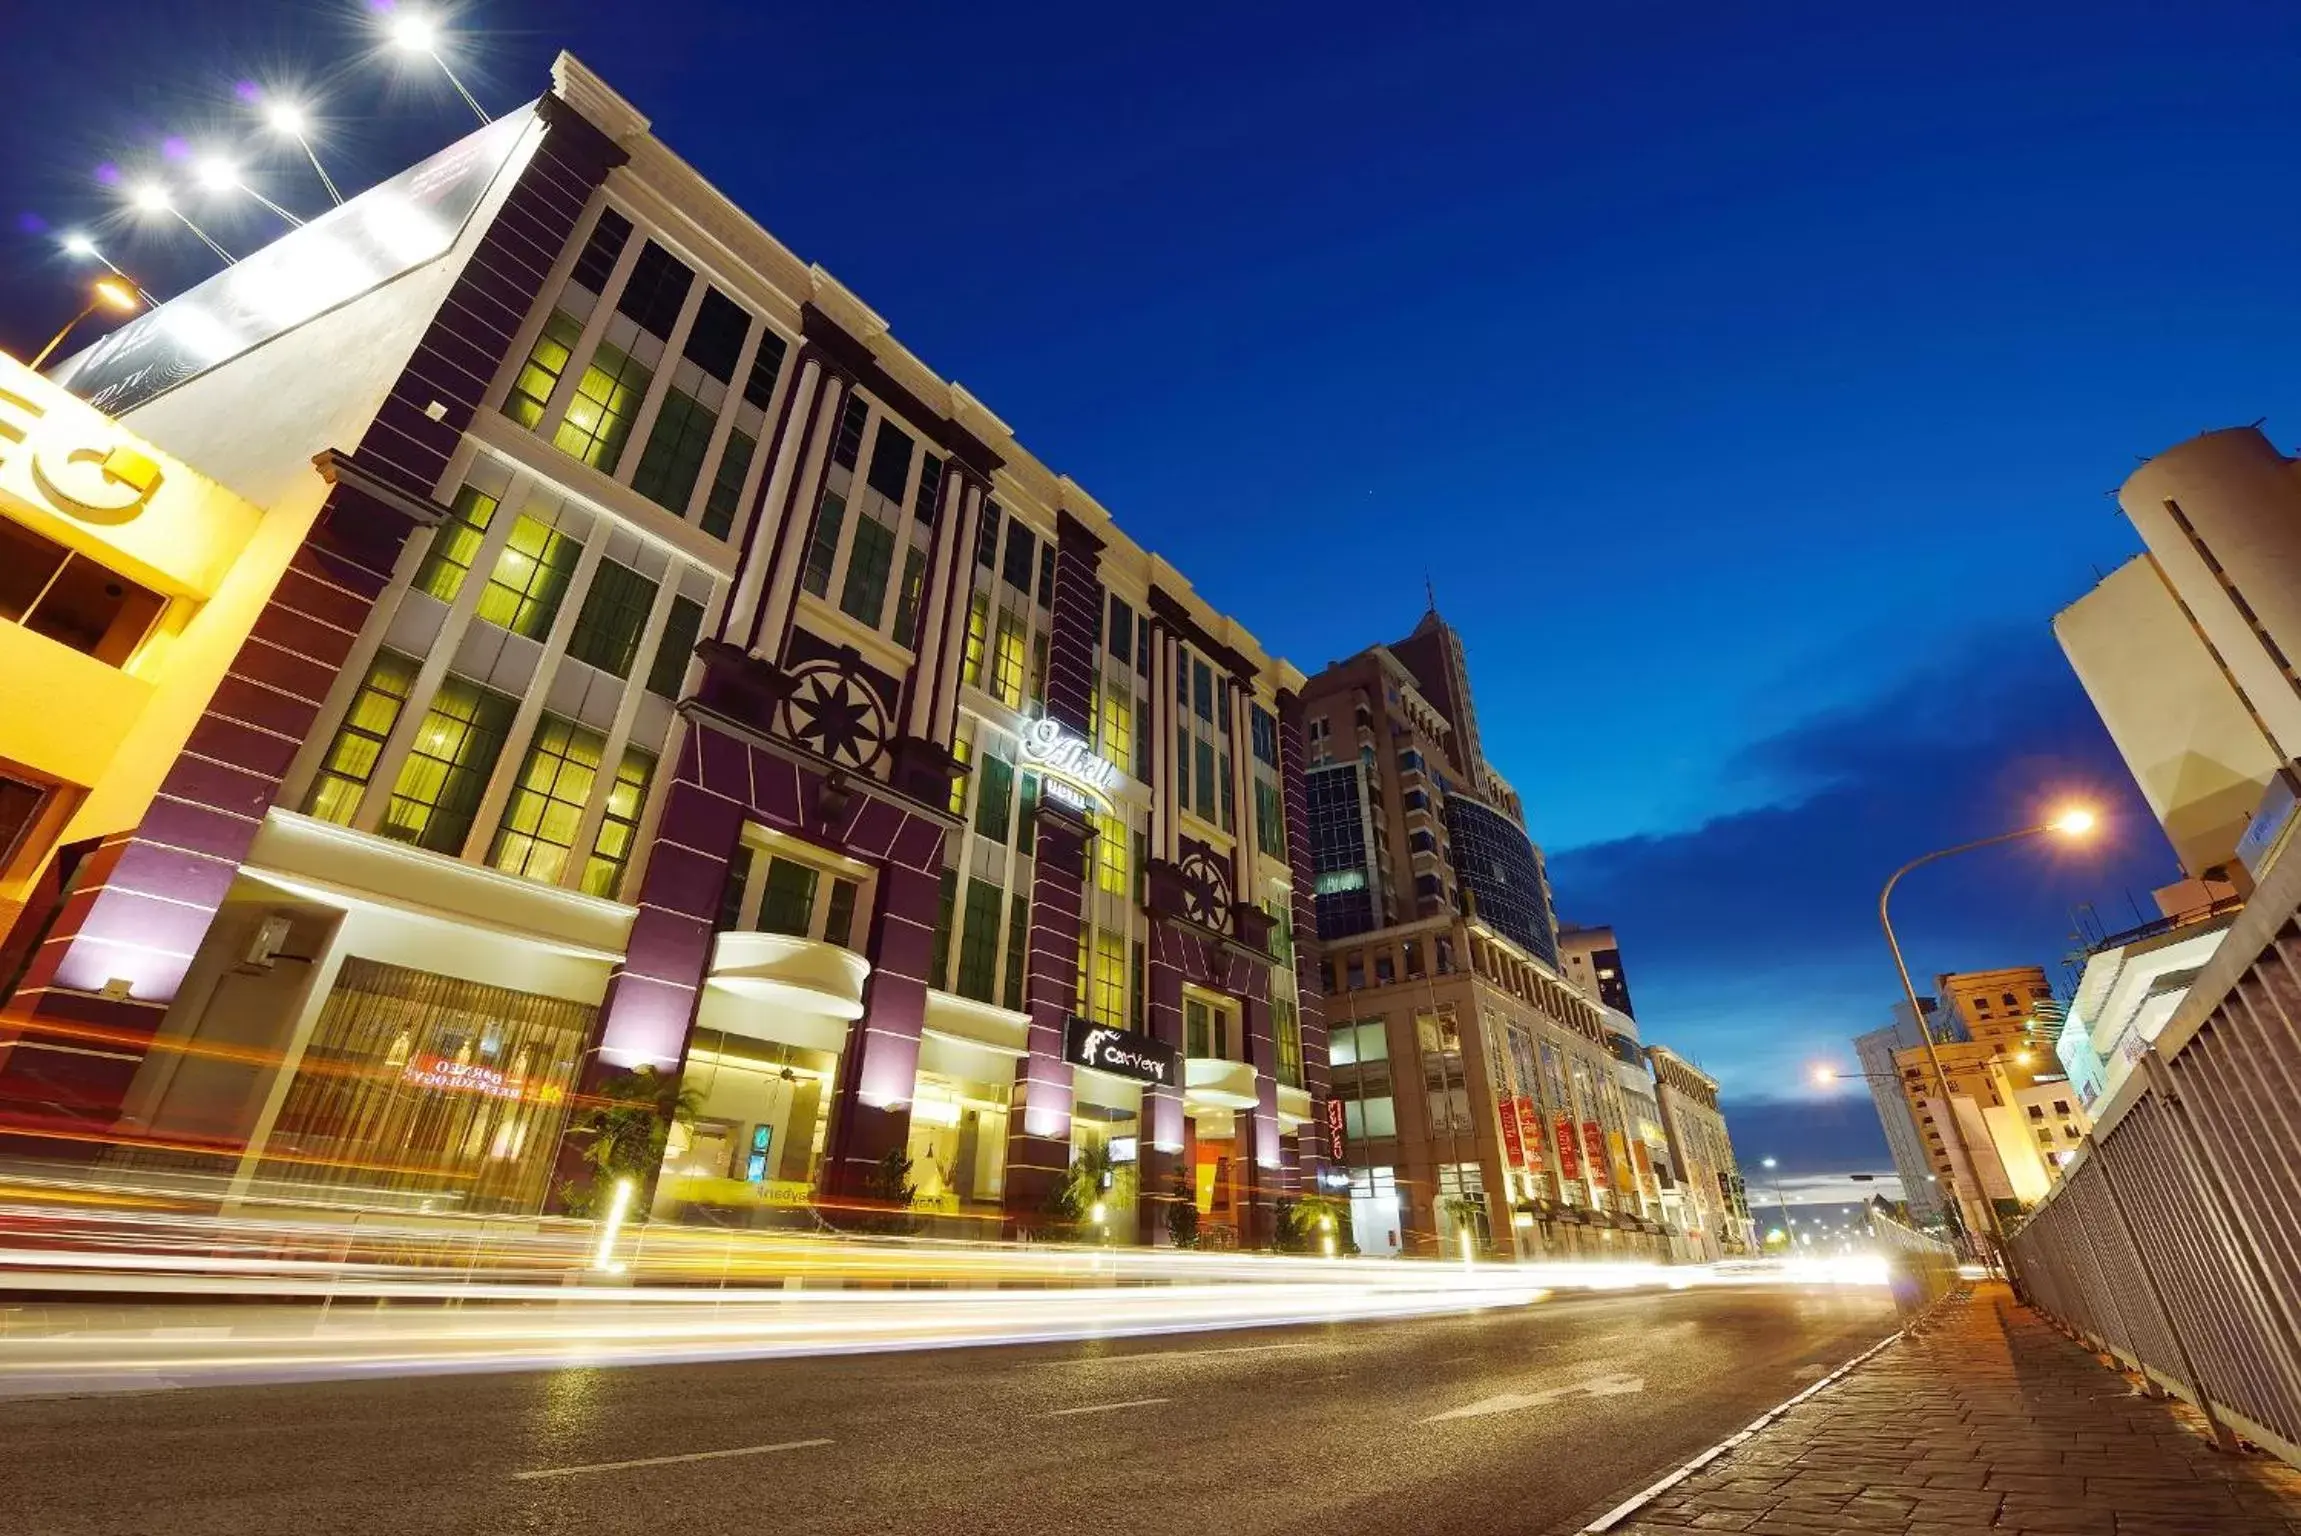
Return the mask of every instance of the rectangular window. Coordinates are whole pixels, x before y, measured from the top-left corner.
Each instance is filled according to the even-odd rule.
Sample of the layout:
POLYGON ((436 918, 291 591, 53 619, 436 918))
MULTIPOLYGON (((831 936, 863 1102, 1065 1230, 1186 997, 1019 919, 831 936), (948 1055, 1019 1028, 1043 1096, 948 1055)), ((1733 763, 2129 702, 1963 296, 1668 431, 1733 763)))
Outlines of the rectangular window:
POLYGON ((1023 669, 1026 653, 1025 621, 1020 614, 1002 606, 999 614, 988 692, 1011 708, 1021 708, 1023 701, 1023 669))
POLYGON ((1235 783, 1228 752, 1219 754, 1218 770, 1218 780, 1220 792, 1220 824, 1225 832, 1235 832, 1236 809, 1235 783))
POLYGON ((680 695, 687 667, 698 642, 704 610, 701 604, 684 596, 676 596, 673 600, 664 631, 651 665, 646 688, 661 697, 676 700, 680 695))
POLYGON ((1282 860, 1286 855, 1284 823, 1281 798, 1275 786, 1258 777, 1253 783, 1257 847, 1263 855, 1282 860))
POLYGON ((926 559, 925 552, 915 544, 906 548, 903 573, 898 590, 897 608, 892 634, 896 643, 908 648, 916 645, 916 627, 926 559))
POLYGON ((853 927, 859 892, 856 882, 834 877, 827 905, 823 941, 843 948, 853 949, 853 927))
POLYGON ((846 509, 845 501, 836 492, 826 489, 821 500, 802 581, 805 590, 819 597, 827 597, 846 509))
POLYGON ((382 749, 396 723, 416 677, 419 665, 411 658, 391 651, 379 651, 342 721, 304 803, 304 814, 341 825, 349 825, 355 816, 382 749))
POLYGON ((1214 717, 1213 706, 1214 693, 1212 673, 1206 662, 1194 659, 1192 663, 1192 690, 1194 711, 1203 722, 1212 723, 1214 717))
POLYGON ((948 990, 951 939, 955 920, 957 872, 946 867, 941 876, 937 921, 932 938, 929 985, 936 990, 948 990))
POLYGON ((1029 908, 1028 897, 1018 894, 1010 898, 1004 968, 1003 1005, 1010 1010, 1021 1011, 1025 1008, 1025 986, 1029 908))
POLYGON ((772 402, 775 385, 787 353, 787 342, 773 330, 764 330, 744 387, 743 398, 751 405, 764 412, 772 402))
POLYGON ((1254 757, 1267 766, 1276 768, 1278 764, 1278 741, 1277 722, 1274 716, 1257 705, 1250 705, 1250 732, 1254 757))
POLYGON ((853 470, 858 462, 864 429, 869 413, 868 402, 850 392, 843 408, 840 422, 833 446, 833 460, 837 465, 853 470))
POLYGON ((1345 1101, 1345 1135, 1348 1140, 1395 1137, 1396 1133, 1395 1105, 1392 1096, 1385 1095, 1362 1100, 1345 1101))
POLYGON ((168 600, 89 557, 70 550, 23 525, 0 518, 0 618, 115 668, 130 660, 168 600))
POLYGON ((636 831, 656 763, 654 755, 636 747, 627 747, 606 801, 604 813, 582 881, 582 889, 589 894, 611 899, 617 897, 636 837, 636 831))
POLYGON ((505 400, 504 413, 524 429, 533 430, 543 417, 551 395, 563 375, 580 339, 581 325, 564 311, 555 310, 547 321, 505 400))
POLYGON ((701 520, 702 530, 715 537, 725 538, 731 533, 740 504, 743 486, 757 444, 753 436, 738 428, 732 430, 715 472, 701 520))
POLYGON ((574 281, 594 294, 603 293, 612 277, 613 269, 633 229, 631 222, 613 209, 603 209, 571 274, 574 281))
POLYGON ((567 647, 567 655, 624 679, 629 677, 658 590, 658 583, 615 561, 602 558, 597 565, 567 647))
POLYGON ((379 828, 382 835, 442 854, 459 855, 470 834, 472 823, 517 708, 515 700, 453 676, 445 679, 417 731, 410 754, 402 767, 379 828))
POLYGON ((1055 544, 1049 539, 1040 551, 1037 599, 1039 605, 1052 608, 1057 563, 1055 544))
POLYGON ((713 287, 706 289, 681 352, 683 357, 723 384, 731 381, 751 319, 740 306, 713 287))
POLYGON ((1003 574, 1007 583, 1027 595, 1031 590, 1037 542, 1033 532, 1018 520, 1010 520, 1007 530, 1003 574))
POLYGON ((1134 646, 1134 614, 1127 603, 1113 594, 1109 601, 1108 642, 1110 654, 1124 664, 1132 660, 1134 646))
POLYGON ((1043 628, 1032 640, 1030 670, 1026 685, 1027 699, 1034 710, 1043 711, 1046 703, 1050 650, 1050 637, 1043 628))
POLYGON ((1022 856, 1033 856, 1035 847, 1035 825, 1040 783, 1040 775, 1026 771, 1021 779, 1020 803, 1015 829, 1015 849, 1022 856))
MULTIPOLYGON (((971 775, 963 772, 953 777, 949 812, 956 817, 964 814, 966 798, 971 775)), ((964 769, 973 759, 973 745, 971 740, 964 736, 953 739, 952 752, 954 762, 964 769)))
POLYGON ((1126 999, 1127 959, 1125 940, 1122 934, 1098 928, 1095 933, 1096 961, 1092 1003, 1090 1014, 1095 1023, 1119 1030, 1127 1029, 1127 1003, 1126 999))
POLYGON ((1198 814, 1209 819, 1213 817, 1217 800, 1214 750, 1210 743, 1203 741, 1193 741, 1193 748, 1196 776, 1194 803, 1198 814))
POLYGON ((1096 813, 1093 819, 1097 830, 1095 858, 1099 888, 1104 892, 1125 898, 1130 892, 1128 826, 1118 814, 1096 813))
POLYGON ((979 522, 976 550, 977 564, 986 570, 995 569, 997 564, 1001 518, 1000 508, 995 502, 985 503, 979 522))
POLYGON ((1132 695, 1122 672, 1104 687, 1101 703, 1102 730, 1101 755, 1114 764, 1127 764, 1133 755, 1132 695))
POLYGON ((616 310, 659 338, 670 338, 693 282, 693 270, 654 241, 646 242, 617 301, 616 310))
POLYGON ((415 588, 445 602, 453 603, 478 555, 487 529, 499 505, 498 499, 467 485, 458 490, 452 506, 452 516, 435 528, 433 538, 413 582, 415 588))
POLYGON ((1010 803, 1013 774, 1012 764, 997 754, 986 751, 981 758, 977 774, 979 784, 976 800, 975 828, 978 833, 1002 844, 1008 839, 1010 825, 1010 803))
POLYGON ((976 593, 971 600, 964 648, 962 681, 969 686, 981 687, 987 640, 989 601, 987 593, 976 593))
POLYGON ((840 600, 841 610, 874 630, 882 625, 895 539, 894 532, 870 515, 857 521, 840 600))
POLYGON ((1275 1036, 1277 1064, 1277 1081, 1286 1086, 1298 1088, 1303 1087, 1301 1034, 1298 1009, 1292 1000, 1274 999, 1270 1004, 1275 1036))
POLYGON ((631 482, 633 491, 683 517, 702 468, 717 421, 716 412, 677 388, 666 393, 631 482))
POLYGON ((621 457, 633 421, 652 383, 653 371, 622 348, 603 340, 585 371, 554 437, 555 447, 601 472, 612 474, 621 457))
POLYGON ((915 444, 910 437, 892 422, 882 419, 875 437, 870 466, 866 476, 867 484, 900 508, 903 504, 915 444))
POLYGON ((1189 810, 1193 806, 1190 793, 1191 783, 1190 767, 1192 742, 1187 727, 1178 724, 1175 730, 1176 746, 1176 778, 1175 791, 1178 807, 1189 810))
POLYGON ((528 514, 519 515, 477 605, 477 618, 539 642, 548 637, 582 552, 582 544, 528 514))
POLYGON ((545 714, 540 718, 487 861, 497 869, 548 884, 556 884, 564 873, 584 809, 595 784, 605 744, 602 735, 561 717, 545 714))
POLYGON ((743 924, 743 906, 753 859, 753 851, 749 845, 739 843, 729 861, 713 929, 714 933, 739 930, 743 924))
POLYGON ((923 525, 933 527, 939 514, 939 497, 945 467, 942 459, 930 453, 922 456, 921 471, 912 503, 912 515, 923 525))
POLYGON ((809 935, 819 873, 814 867, 794 859, 775 857, 770 860, 765 882, 758 924, 758 931, 804 938, 809 935))
POLYGON ((976 877, 969 880, 956 991, 963 996, 982 1002, 992 1001, 995 969, 1000 949, 999 932, 1003 893, 998 886, 976 877))

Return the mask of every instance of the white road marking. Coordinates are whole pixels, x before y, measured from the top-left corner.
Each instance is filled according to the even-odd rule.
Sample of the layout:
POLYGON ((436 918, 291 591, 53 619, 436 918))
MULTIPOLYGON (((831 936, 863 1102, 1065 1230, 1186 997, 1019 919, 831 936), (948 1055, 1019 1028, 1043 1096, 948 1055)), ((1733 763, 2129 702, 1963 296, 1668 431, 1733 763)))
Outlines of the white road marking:
POLYGON ((1023 1368, 1044 1368, 1066 1366, 1111 1364, 1145 1360, 1181 1358, 1297 1350, 1320 1347, 1312 1342, 1299 1342, 1243 1346, 1220 1347, 1195 1350, 1167 1350, 1137 1351, 1105 1356, 1087 1356, 1056 1360, 1028 1362, 1023 1368))
POLYGON ((512 1474, 514 1480, 532 1480, 622 1470, 626 1469, 774 1453, 830 1445, 833 1441, 825 1437, 764 1445, 724 1449, 637 1459, 522 1471, 512 1474))
POLYGON ((1601 1397, 1642 1393, 1646 1385, 1643 1378, 1613 1373, 1566 1386, 1522 1394, 1503 1394, 1421 1420, 1424 1424, 1519 1411, 1577 1396, 1601 1397))
POLYGON ((1159 1397, 1055 1410, 1041 1416, 1055 1417, 1102 1413, 1136 1407, 1158 1405, 1170 1402, 1169 1398, 1159 1397))

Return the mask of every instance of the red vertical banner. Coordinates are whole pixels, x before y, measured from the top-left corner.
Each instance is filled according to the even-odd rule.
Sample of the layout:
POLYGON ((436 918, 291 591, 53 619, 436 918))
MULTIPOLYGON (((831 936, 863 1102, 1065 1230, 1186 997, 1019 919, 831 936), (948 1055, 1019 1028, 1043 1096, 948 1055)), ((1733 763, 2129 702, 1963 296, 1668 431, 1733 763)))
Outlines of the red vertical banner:
POLYGON ((1596 1187, 1607 1188, 1609 1183, 1606 1167, 1606 1149, 1603 1131, 1597 1121, 1584 1121, 1583 1126, 1583 1143, 1589 1165, 1591 1180, 1596 1187))
POLYGON ((1497 1101, 1499 1123, 1503 1148, 1508 1165, 1514 1167, 1525 1167, 1526 1159, 1514 1103, 1506 1097, 1497 1101))
POLYGON ((1529 1169, 1538 1174, 1547 1172, 1547 1159, 1545 1149, 1545 1134, 1538 1110, 1530 1097, 1518 1096, 1511 1100, 1512 1109, 1519 1126, 1522 1149, 1529 1169))
POLYGON ((1331 1097, 1325 1101, 1325 1119, 1331 1151, 1331 1161, 1339 1165, 1346 1162, 1345 1149, 1345 1108, 1342 1099, 1331 1097))
POLYGON ((1560 1117, 1555 1121, 1556 1140, 1561 1176, 1568 1181, 1578 1180, 1581 1176, 1580 1165, 1580 1154, 1573 1121, 1566 1117, 1560 1117))

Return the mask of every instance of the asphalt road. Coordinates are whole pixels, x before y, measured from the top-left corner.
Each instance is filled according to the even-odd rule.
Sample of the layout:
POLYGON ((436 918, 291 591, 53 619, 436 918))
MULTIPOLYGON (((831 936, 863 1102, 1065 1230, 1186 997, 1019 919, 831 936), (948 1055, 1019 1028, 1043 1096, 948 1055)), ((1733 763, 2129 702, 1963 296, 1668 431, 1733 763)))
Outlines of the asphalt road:
POLYGON ((268 1536, 272 1533, 808 1533, 1252 1532, 1257 1534, 1568 1532, 1851 1357, 1896 1326, 1882 1292, 1781 1287, 1581 1296, 1464 1316, 1175 1335, 1104 1342, 713 1364, 359 1380, 0 1401, 0 1533, 268 1536))

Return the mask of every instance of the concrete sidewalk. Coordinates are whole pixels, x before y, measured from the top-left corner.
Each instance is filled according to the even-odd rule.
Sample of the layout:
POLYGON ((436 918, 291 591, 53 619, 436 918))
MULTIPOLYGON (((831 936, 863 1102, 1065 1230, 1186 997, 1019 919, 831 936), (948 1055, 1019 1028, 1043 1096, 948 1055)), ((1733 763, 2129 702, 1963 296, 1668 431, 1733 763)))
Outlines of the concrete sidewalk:
POLYGON ((1794 1536, 1865 1532, 1924 1536, 2301 1536, 2301 1472, 2263 1455, 2222 1455, 2209 1444, 2202 1419, 2184 1404, 2142 1397, 2119 1375, 2015 1302, 1994 1282, 1949 1299, 1897 1342, 1611 1527, 1612 1536, 1683 1536, 1689 1529, 1794 1536))

